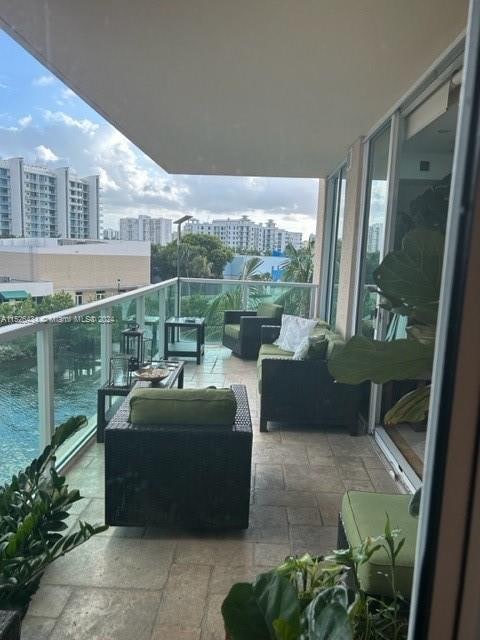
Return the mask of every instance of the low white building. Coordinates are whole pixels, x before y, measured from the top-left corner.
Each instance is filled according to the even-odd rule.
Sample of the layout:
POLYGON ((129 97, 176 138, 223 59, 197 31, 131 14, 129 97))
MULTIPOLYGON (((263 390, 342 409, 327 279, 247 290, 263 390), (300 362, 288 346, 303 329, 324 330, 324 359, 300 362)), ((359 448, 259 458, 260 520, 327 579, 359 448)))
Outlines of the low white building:
MULTIPOLYGON (((2 279, 6 282, 10 279, 32 282, 44 282, 53 283, 51 292, 64 291, 69 292, 78 304, 101 298, 123 291, 150 284, 150 256, 151 246, 149 242, 134 241, 130 242, 91 240, 86 241, 67 239, 40 238, 42 239, 0 239, 0 291, 2 279)), ((17 285, 16 289, 26 289, 17 285)))
POLYGON ((184 233, 195 233, 216 236, 226 245, 236 250, 275 251, 283 252, 288 244, 292 244, 296 248, 300 248, 302 241, 302 233, 292 232, 279 228, 273 220, 269 220, 265 225, 252 221, 246 215, 238 219, 219 219, 207 222, 194 219, 185 224, 184 233))

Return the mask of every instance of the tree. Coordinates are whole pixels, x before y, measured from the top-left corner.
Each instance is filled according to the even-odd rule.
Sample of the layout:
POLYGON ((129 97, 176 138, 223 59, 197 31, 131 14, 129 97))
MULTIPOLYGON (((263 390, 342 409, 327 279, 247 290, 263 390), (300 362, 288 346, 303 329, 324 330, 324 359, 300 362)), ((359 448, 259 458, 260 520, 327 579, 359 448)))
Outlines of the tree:
MULTIPOLYGON (((234 255, 232 250, 228 247, 217 237, 200 234, 188 234, 182 237, 179 250, 180 260, 180 276, 185 277, 212 278, 223 278, 223 272, 225 265, 233 259, 234 255)), ((173 241, 165 246, 153 245, 151 259, 151 276, 152 282, 157 282, 175 277, 177 273, 177 242, 173 241)))
POLYGON ((286 247, 285 252, 285 256, 290 259, 281 264, 283 270, 282 275, 282 280, 290 282, 301 282, 308 283, 312 282, 313 276, 314 254, 314 241, 310 239, 306 245, 298 249, 294 248, 291 244, 286 247))
POLYGON ((67 308, 74 306, 74 301, 70 293, 62 291, 44 297, 42 301, 37 305, 38 311, 38 315, 45 315, 66 309, 67 308))

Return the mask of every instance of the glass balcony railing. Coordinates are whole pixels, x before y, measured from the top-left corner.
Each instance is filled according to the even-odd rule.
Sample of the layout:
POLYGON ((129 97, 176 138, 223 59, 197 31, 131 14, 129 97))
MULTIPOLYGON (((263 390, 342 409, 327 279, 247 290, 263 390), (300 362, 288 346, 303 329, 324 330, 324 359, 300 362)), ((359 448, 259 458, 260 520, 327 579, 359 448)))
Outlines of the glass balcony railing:
MULTIPOLYGON (((59 457, 60 465, 66 462, 96 430, 97 388, 108 380, 110 357, 121 349, 121 331, 134 321, 141 326, 147 339, 147 357, 162 358, 164 351, 164 320, 176 313, 178 291, 180 295, 180 315, 206 317, 207 343, 220 343, 224 310, 229 309, 256 309, 261 302, 275 302, 283 305, 286 313, 307 316, 314 315, 317 287, 311 284, 277 283, 259 281, 209 280, 181 278, 178 287, 175 279, 144 287, 39 318, 20 318, 17 323, 0 327, 0 482, 4 481, 34 458, 49 441, 56 426, 72 415, 85 415, 88 419, 88 425, 69 442, 59 457)), ((182 339, 194 338, 186 332, 182 339)))

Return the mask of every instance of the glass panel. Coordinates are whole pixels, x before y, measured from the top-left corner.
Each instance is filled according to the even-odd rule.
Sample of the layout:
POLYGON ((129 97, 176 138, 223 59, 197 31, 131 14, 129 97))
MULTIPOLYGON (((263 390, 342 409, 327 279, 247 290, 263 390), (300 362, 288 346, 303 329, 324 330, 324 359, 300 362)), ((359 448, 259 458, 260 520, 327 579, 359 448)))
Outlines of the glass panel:
POLYGON ((314 288, 307 285, 304 287, 293 287, 287 283, 283 284, 267 284, 259 286, 256 285, 249 287, 248 308, 256 309, 260 303, 272 303, 284 306, 284 313, 306 317, 310 316, 311 302, 314 288))
POLYGON ((370 143, 369 166, 367 184, 367 200, 364 243, 363 251, 359 307, 358 333, 373 338, 375 330, 375 321, 378 301, 373 278, 373 272, 380 262, 382 253, 387 209, 388 185, 387 178, 390 129, 390 124, 378 134, 370 143))
POLYGON ((160 331, 164 329, 160 325, 159 302, 159 291, 157 290, 145 297, 145 326, 144 330, 145 344, 145 361, 157 360, 164 357, 159 354, 159 341, 160 331))
POLYGON ((334 221, 332 232, 331 255, 331 262, 330 267, 332 271, 330 286, 329 317, 329 321, 332 326, 335 326, 337 308, 338 290, 343 233, 346 186, 345 166, 335 178, 335 182, 334 221))
POLYGON ((122 335, 122 331, 128 328, 129 324, 136 322, 136 303, 134 299, 128 301, 112 305, 111 309, 113 318, 112 331, 112 349, 114 353, 121 353, 122 335))
MULTIPOLYGON (((236 284, 213 281, 196 283, 186 282, 181 282, 181 299, 180 308, 182 316, 191 317, 204 317, 206 322, 206 342, 218 344, 221 340, 223 321, 223 314, 225 310, 234 309, 247 309, 247 300, 241 283, 236 284)), ((182 329, 181 337, 185 340, 194 340, 194 330, 182 329)))
POLYGON ((78 444, 96 425, 97 390, 101 383, 100 340, 100 328, 99 317, 102 313, 96 313, 73 316, 71 322, 54 325, 53 332, 54 354, 54 407, 55 425, 57 426, 70 417, 76 415, 86 415, 89 424, 74 436, 67 441, 59 454, 59 460, 64 457, 75 448, 78 444))
MULTIPOLYGON (((223 283, 218 281, 200 283, 181 282, 181 315, 205 317, 206 321, 206 342, 217 343, 221 341, 224 311, 229 310, 241 309, 256 310, 260 303, 270 303, 283 304, 285 313, 309 317, 312 293, 315 288, 308 284, 303 287, 293 287, 287 283, 281 284, 268 282, 255 284, 231 283, 223 283)), ((182 339, 193 339, 194 332, 182 329, 182 339)))
POLYGON ((39 454, 40 446, 38 414, 38 392, 36 335, 17 339, 0 345, 0 483, 4 482, 28 464, 39 454))

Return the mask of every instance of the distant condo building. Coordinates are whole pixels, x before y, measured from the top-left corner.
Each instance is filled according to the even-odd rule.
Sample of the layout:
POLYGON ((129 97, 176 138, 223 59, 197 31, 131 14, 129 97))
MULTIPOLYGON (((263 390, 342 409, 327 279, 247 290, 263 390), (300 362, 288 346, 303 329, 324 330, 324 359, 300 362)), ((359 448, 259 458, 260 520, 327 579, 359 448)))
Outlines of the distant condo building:
POLYGON ((153 218, 147 215, 140 215, 137 217, 128 217, 120 219, 120 227, 119 236, 120 240, 133 241, 148 241, 153 244, 164 245, 169 243, 172 239, 172 220, 165 218, 153 218))
POLYGON ((383 223, 374 223, 369 226, 368 232, 367 243, 367 252, 372 253, 379 252, 381 243, 383 240, 383 223))
POLYGON ((104 228, 103 231, 103 239, 106 240, 118 240, 120 239, 120 235, 119 230, 111 228, 104 228))
POLYGON ((0 237, 21 237, 28 238, 57 237, 77 239, 100 239, 99 175, 80 178, 68 167, 51 170, 44 167, 26 164, 22 157, 0 160, 0 237))
POLYGON ((284 251, 287 245, 291 244, 294 248, 300 248, 302 241, 302 234, 298 232, 292 232, 279 228, 273 220, 269 220, 265 225, 253 222, 246 215, 239 219, 220 219, 209 222, 204 222, 194 219, 184 225, 184 233, 190 233, 212 235, 217 237, 228 246, 237 250, 254 250, 259 252, 284 251))

